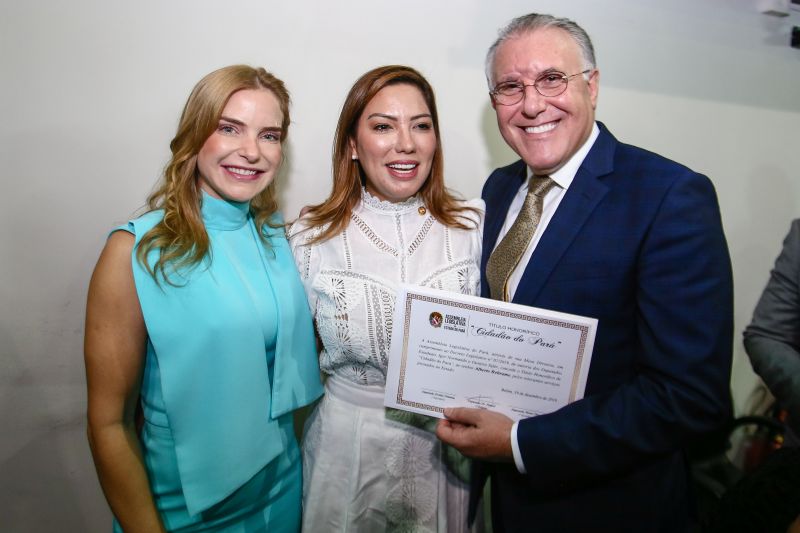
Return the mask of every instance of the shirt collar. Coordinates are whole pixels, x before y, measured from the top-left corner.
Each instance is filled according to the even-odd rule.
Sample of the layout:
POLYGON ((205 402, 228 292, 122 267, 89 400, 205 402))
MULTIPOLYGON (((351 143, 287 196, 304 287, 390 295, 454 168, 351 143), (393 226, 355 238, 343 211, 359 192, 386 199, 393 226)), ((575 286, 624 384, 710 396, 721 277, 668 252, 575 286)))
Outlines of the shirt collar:
MULTIPOLYGON (((569 187, 582 163, 599 135, 599 129, 596 122, 594 122, 590 135, 576 153, 559 169, 549 176, 561 188, 565 190, 569 187)), ((531 178, 533 174, 532 170, 528 166, 527 173, 528 178, 531 178)), ((527 188, 527 179, 523 186, 527 188)))

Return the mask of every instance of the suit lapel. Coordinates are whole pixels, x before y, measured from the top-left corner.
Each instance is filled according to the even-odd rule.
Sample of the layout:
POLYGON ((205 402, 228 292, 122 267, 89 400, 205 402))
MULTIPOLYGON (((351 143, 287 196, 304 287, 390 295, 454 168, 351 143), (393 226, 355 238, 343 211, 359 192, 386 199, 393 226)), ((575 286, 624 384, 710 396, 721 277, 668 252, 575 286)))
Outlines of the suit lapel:
POLYGON ((613 171, 613 156, 617 140, 600 124, 600 134, 575 176, 534 251, 514 295, 513 302, 530 305, 536 299, 556 265, 579 233, 589 217, 608 191, 608 187, 599 178, 613 171))

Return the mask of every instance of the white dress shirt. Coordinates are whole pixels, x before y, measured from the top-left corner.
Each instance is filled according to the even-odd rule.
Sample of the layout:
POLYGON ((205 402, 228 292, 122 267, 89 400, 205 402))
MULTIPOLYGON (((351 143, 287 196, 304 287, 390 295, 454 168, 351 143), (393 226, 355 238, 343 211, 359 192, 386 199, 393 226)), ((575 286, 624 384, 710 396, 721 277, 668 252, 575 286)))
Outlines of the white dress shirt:
MULTIPOLYGON (((576 153, 558 170, 549 176, 558 185, 551 188, 544 198, 542 216, 533 236, 530 241, 526 250, 508 280, 508 297, 512 300, 527 265, 537 245, 587 154, 599 135, 599 128, 595 122, 589 137, 576 153)), ((528 182, 534 172, 528 167, 528 180, 524 181, 510 205, 504 224, 498 236, 495 246, 500 243, 513 224, 520 212, 528 191, 528 182)), ((514 461, 519 472, 525 474, 526 469, 522 459, 517 438, 518 422, 514 422, 511 431, 511 442, 514 461)))

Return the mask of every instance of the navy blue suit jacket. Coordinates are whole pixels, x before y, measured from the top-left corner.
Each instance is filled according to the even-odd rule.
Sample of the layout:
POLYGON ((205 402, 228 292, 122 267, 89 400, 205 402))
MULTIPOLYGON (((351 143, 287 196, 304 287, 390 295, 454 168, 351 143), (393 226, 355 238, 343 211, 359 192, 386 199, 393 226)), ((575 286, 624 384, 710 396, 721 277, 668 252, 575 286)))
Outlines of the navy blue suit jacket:
MULTIPOLYGON (((690 505, 683 447, 692 439, 727 422, 731 409, 729 389, 732 342, 732 284, 731 267, 715 192, 709 179, 665 158, 617 141, 601 123, 599 136, 578 171, 530 259, 514 297, 515 303, 593 317, 599 322, 584 399, 553 413, 520 421, 517 437, 528 475, 520 475, 513 465, 480 464, 477 470, 492 474, 495 531, 678 531, 686 531, 690 505)), ((492 172, 483 189, 486 211, 482 264, 484 296, 489 296, 484 269, 514 196, 526 177, 526 165, 520 161, 492 172)))

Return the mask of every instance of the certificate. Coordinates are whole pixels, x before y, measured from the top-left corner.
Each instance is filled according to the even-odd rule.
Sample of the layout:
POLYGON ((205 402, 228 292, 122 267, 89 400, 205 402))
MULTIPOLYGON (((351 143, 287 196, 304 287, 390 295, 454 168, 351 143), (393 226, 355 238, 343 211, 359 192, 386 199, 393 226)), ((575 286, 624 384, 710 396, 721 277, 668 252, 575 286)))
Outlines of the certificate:
POLYGON ((551 412, 583 397, 597 325, 596 319, 410 285, 402 285, 396 300, 385 397, 386 406, 442 418, 444 407, 474 407, 498 411, 516 420, 551 412))

